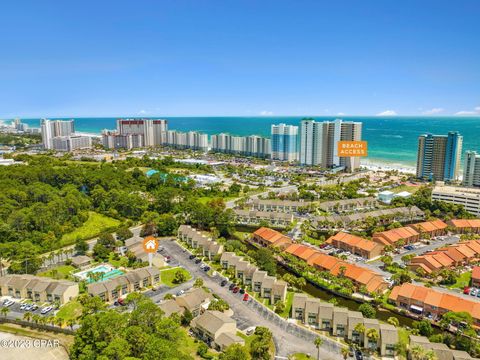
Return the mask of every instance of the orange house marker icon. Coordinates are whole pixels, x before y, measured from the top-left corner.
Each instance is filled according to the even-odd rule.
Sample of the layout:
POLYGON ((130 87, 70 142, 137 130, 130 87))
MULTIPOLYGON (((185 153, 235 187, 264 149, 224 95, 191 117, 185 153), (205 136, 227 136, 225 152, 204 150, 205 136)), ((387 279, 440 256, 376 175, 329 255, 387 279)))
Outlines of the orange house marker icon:
POLYGON ((159 245, 157 240, 152 236, 147 236, 143 241, 143 248, 146 253, 155 253, 157 250, 159 245))

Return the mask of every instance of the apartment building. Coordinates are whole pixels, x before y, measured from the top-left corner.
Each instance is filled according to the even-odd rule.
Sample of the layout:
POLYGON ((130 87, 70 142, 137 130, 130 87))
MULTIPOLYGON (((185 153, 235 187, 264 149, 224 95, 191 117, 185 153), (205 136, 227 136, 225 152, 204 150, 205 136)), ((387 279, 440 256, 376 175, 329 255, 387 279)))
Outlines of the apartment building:
POLYGON ((307 246, 299 244, 293 244, 285 249, 286 253, 294 256, 321 271, 327 271, 336 276, 343 276, 351 280, 358 290, 363 286, 370 293, 383 293, 388 287, 388 283, 385 282, 380 274, 373 271, 347 262, 335 257, 324 254, 319 251, 307 246))
POLYGON ((92 296, 99 296, 104 302, 112 302, 131 292, 138 291, 149 286, 152 286, 160 282, 160 273, 158 269, 154 267, 145 267, 130 271, 123 275, 101 282, 92 283, 87 286, 87 292, 92 296))
POLYGON ((155 146, 160 146, 166 142, 166 134, 168 130, 168 122, 164 119, 154 119, 133 118, 129 119, 117 119, 117 133, 123 135, 142 135, 144 146, 148 147, 155 146))
POLYGON ((168 130, 166 134, 166 139, 163 145, 178 149, 190 149, 204 152, 208 151, 208 135, 204 134, 194 131, 185 132, 181 132, 174 130, 168 130))
POLYGON ((255 231, 252 235, 252 240, 256 243, 262 246, 267 247, 285 248, 292 244, 292 240, 288 237, 279 232, 269 228, 261 227, 255 231))
POLYGON ((90 136, 76 135, 70 136, 59 136, 52 138, 51 142, 52 144, 52 149, 57 151, 70 152, 77 150, 84 149, 89 149, 92 145, 92 141, 90 136))
POLYGON ((269 299, 272 304, 276 303, 278 301, 285 301, 287 293, 287 283, 272 276, 269 276, 266 271, 262 271, 247 261, 231 252, 224 252, 221 257, 220 262, 223 269, 233 269, 235 277, 242 280, 243 284, 250 286, 253 291, 259 293, 261 297, 269 299))
POLYGON ((265 138, 254 135, 245 137, 237 136, 233 136, 228 134, 222 133, 223 134, 211 135, 211 151, 230 154, 236 154, 245 156, 249 156, 261 158, 270 158, 271 152, 271 146, 270 139, 265 138))
POLYGON ((64 304, 73 299, 79 295, 79 287, 77 283, 64 280, 56 280, 43 277, 39 277, 27 274, 21 275, 12 275, 14 274, 0 277, 0 296, 10 296, 14 298, 25 299, 29 299, 35 302, 41 303, 48 302, 59 302, 60 304, 64 304))
POLYGON ((464 166, 463 179, 463 183, 462 181, 463 186, 471 187, 475 186, 476 187, 480 187, 480 154, 474 151, 467 151, 465 154, 464 166))
POLYGON ((307 201, 299 201, 281 200, 259 199, 254 199, 249 202, 249 204, 253 210, 265 212, 280 212, 292 214, 292 213, 296 213, 312 208, 314 203, 307 201))
POLYGON ((382 254, 384 249, 384 245, 374 241, 366 239, 341 231, 336 234, 328 239, 326 243, 331 245, 339 249, 345 250, 362 257, 366 259, 373 259, 378 257, 382 254))
POLYGON ((428 338, 423 336, 413 335, 409 335, 409 352, 413 347, 418 346, 427 350, 432 350, 436 356, 437 360, 471 360, 473 359, 467 352, 459 350, 454 350, 449 348, 446 344, 442 343, 436 343, 430 342, 428 338))
POLYGON ((246 210, 234 209, 235 222, 239 224, 250 225, 258 225, 263 222, 267 222, 270 226, 279 227, 287 227, 293 222, 294 218, 293 214, 277 212, 270 212, 250 210, 246 210))
POLYGON ((41 123, 41 127, 42 143, 45 149, 54 149, 53 144, 53 139, 56 137, 66 137, 70 136, 75 133, 74 124, 74 120, 56 120, 42 119, 41 123))
POLYGON ((272 160, 276 160, 292 162, 298 161, 298 151, 297 147, 298 131, 298 126, 288 125, 282 123, 280 124, 271 126, 271 156, 272 160))
POLYGON ((130 150, 136 148, 141 148, 145 146, 143 134, 136 134, 132 133, 126 134, 121 134, 115 130, 102 130, 102 144, 104 148, 109 149, 123 149, 130 150))
POLYGON ((478 217, 480 216, 480 189, 474 188, 468 188, 451 186, 447 186, 440 182, 434 188, 432 192, 432 200, 442 201, 455 204, 456 205, 463 205, 466 211, 478 217))
POLYGON ((442 315, 449 311, 458 312, 467 312, 471 314, 473 318, 475 327, 480 325, 480 303, 429 288, 409 283, 405 283, 394 287, 389 297, 389 301, 393 303, 400 308, 411 312, 417 314, 436 320, 440 319, 442 315))
POLYGON ((397 247, 401 244, 404 245, 417 242, 420 240, 420 234, 414 228, 407 226, 381 232, 373 233, 372 240, 378 243, 386 246, 390 246, 397 247))
POLYGON ((454 231, 458 233, 480 233, 480 219, 451 219, 453 220, 448 220, 447 223, 450 227, 454 228, 454 231))
POLYGON ((318 205, 318 208, 326 212, 339 213, 353 211, 361 211, 375 209, 378 207, 378 202, 376 198, 372 197, 364 197, 366 198, 346 199, 333 201, 329 201, 323 202, 318 205))
POLYGON ((432 237, 441 236, 446 234, 448 225, 442 221, 437 219, 432 221, 422 222, 414 224, 408 225, 414 229, 419 233, 420 233, 421 237, 427 235, 427 237, 432 237))
POLYGON ((231 318, 219 311, 213 311, 207 310, 203 314, 192 320, 190 325, 192 330, 197 337, 206 343, 211 347, 219 351, 223 351, 227 347, 232 344, 236 344, 245 345, 245 341, 240 337, 236 335, 238 331, 235 320, 231 318))
POLYGON ((379 352, 381 356, 394 356, 397 342, 398 344, 398 332, 394 326, 385 324, 380 324, 377 319, 370 319, 364 318, 360 312, 350 311, 345 308, 337 307, 330 303, 323 302, 316 298, 310 298, 306 294, 296 293, 293 298, 292 304, 291 317, 316 329, 329 332, 331 335, 348 340, 359 345, 379 352), (379 335, 378 340, 371 340, 365 335, 369 329, 376 329, 379 335), (358 332, 358 324, 364 325, 366 331, 363 334, 358 332))
POLYGON ((460 163, 462 148, 463 137, 457 132, 450 132, 446 135, 433 135, 431 134, 421 135, 418 140, 417 167, 416 174, 418 178, 433 181, 452 181, 457 180, 460 163))
POLYGON ((181 225, 178 230, 177 236, 179 240, 186 242, 190 246, 195 249, 200 249, 203 256, 205 256, 210 260, 223 252, 223 245, 200 233, 200 232, 188 225, 181 225))
POLYGON ((338 119, 333 121, 317 122, 312 119, 305 119, 301 121, 300 130, 300 163, 303 165, 316 166, 320 166, 324 168, 343 167, 348 171, 353 171, 359 167, 360 161, 359 157, 354 158, 348 157, 339 157, 337 145, 339 141, 357 141, 361 140, 362 134, 362 122, 357 122, 345 121, 338 119))

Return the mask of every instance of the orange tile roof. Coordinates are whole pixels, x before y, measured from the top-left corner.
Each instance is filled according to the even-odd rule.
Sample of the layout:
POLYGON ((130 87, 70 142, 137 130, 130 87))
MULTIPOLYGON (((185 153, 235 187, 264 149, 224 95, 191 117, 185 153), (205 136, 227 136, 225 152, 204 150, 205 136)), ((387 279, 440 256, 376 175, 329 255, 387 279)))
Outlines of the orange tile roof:
POLYGON ((424 301, 426 298, 429 291, 429 289, 425 287, 421 286, 419 286, 415 288, 414 291, 411 296, 411 299, 421 302, 425 302, 424 301))
POLYGON ((340 242, 349 246, 353 248, 357 248, 368 252, 372 251, 376 247, 380 245, 375 242, 365 239, 361 237, 344 232, 340 232, 330 237, 327 241, 327 243, 332 244, 334 240, 340 242))
POLYGON ((382 288, 386 288, 387 286, 387 285, 382 279, 378 277, 374 277, 371 281, 370 280, 366 286, 366 287, 369 292, 375 292, 382 288))
POLYGON ((454 248, 465 256, 466 258, 470 259, 475 257, 476 253, 466 245, 461 243, 459 244, 451 246, 454 248))
POLYGON ((435 252, 437 253, 433 253, 432 255, 436 261, 437 261, 445 267, 448 267, 452 265, 454 261, 446 254, 442 252, 435 252))
POLYGON ((476 254, 480 254, 480 246, 479 242, 475 240, 470 240, 472 241, 467 241, 462 244, 464 244, 473 250, 476 254))
POLYGON ((466 258, 464 255, 454 248, 452 247, 446 247, 448 248, 437 249, 443 251, 451 258, 456 262, 460 262, 465 260, 466 258))
POLYGON ((439 307, 442 300, 442 293, 435 291, 428 291, 427 295, 424 300, 425 304, 436 307, 439 307))
POLYGON ((474 266, 472 270, 472 279, 476 280, 480 280, 480 266, 474 266))
POLYGON ((444 266, 435 259, 433 255, 421 255, 411 259, 411 264, 415 264, 422 263, 426 265, 428 264, 432 269, 440 269, 444 266))
POLYGON ((432 272, 432 270, 424 264, 422 263, 413 263, 410 265, 415 266, 422 268, 425 272, 427 274, 431 274, 432 272))
POLYGON ((302 260, 306 260, 311 256, 316 253, 318 252, 314 249, 308 248, 304 251, 302 251, 302 253, 298 255, 302 260))
POLYGON ((394 244, 400 240, 403 239, 407 239, 411 237, 417 236, 420 234, 414 229, 410 227, 403 227, 399 228, 393 229, 373 234, 374 241, 377 238, 383 238, 388 241, 389 244, 394 244))
POLYGON ((317 252, 315 253, 307 259, 307 264, 309 265, 313 265, 316 260, 326 255, 323 254, 319 252, 317 252))
POLYGON ((393 301, 396 301, 398 297, 399 293, 399 292, 401 288, 400 286, 397 286, 393 288, 389 296, 389 299, 393 301))
POLYGON ((263 227, 262 227, 253 232, 254 236, 257 236, 261 238, 269 243, 274 246, 285 245, 293 242, 288 237, 279 232, 269 228, 263 227))
POLYGON ((440 220, 432 220, 434 221, 430 221, 418 223, 410 225, 412 227, 422 232, 432 232, 437 230, 441 230, 445 229, 448 225, 442 221, 440 220))
POLYGON ((480 227, 480 219, 454 219, 449 222, 454 226, 460 228, 476 228, 480 227))
POLYGON ((339 262, 340 262, 340 260, 334 257, 330 256, 326 256, 326 258, 324 258, 320 261, 318 258, 314 263, 314 265, 317 265, 325 269, 330 270, 339 262))

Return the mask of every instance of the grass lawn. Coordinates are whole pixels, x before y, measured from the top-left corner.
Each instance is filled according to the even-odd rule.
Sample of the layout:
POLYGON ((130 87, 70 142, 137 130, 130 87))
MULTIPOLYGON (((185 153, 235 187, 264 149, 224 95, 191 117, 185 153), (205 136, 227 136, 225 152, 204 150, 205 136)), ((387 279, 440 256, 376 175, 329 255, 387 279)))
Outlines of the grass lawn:
POLYGON ((197 200, 198 202, 202 204, 206 204, 210 201, 217 198, 221 198, 225 202, 235 199, 237 197, 213 197, 205 196, 203 197, 199 197, 197 200))
POLYGON ((62 345, 67 349, 73 344, 74 340, 74 336, 64 334, 60 333, 56 333, 45 331, 41 331, 24 327, 20 327, 19 325, 11 324, 1 324, 0 327, 1 332, 11 333, 17 335, 40 339, 59 340, 62 345))
MULTIPOLYGON (((188 353, 195 359, 202 359, 198 354, 197 356, 197 351, 198 347, 201 342, 188 335, 187 331, 186 330, 182 328, 183 335, 179 342, 179 346, 178 349, 183 352, 188 353)), ((211 350, 209 350, 206 357, 211 359, 215 358, 215 353, 211 350)))
POLYGON ((456 280, 456 283, 448 287, 451 289, 462 289, 465 287, 470 285, 471 277, 471 272, 469 271, 467 272, 465 272, 459 275, 456 280))
POLYGON ((285 310, 280 314, 279 315, 285 318, 288 318, 292 306, 294 293, 289 291, 287 294, 285 304, 285 310))
POLYGON ((177 284, 173 282, 175 275, 177 271, 183 272, 186 276, 186 281, 190 280, 192 276, 190 274, 188 271, 182 268, 176 267, 178 268, 173 268, 165 270, 161 270, 160 273, 160 278, 162 283, 170 287, 173 287, 179 284, 177 284))
POLYGON ((302 353, 295 353, 297 354, 293 354, 293 360, 302 360, 315 359, 313 358, 312 357, 302 353))
POLYGON ((66 322, 70 319, 75 319, 77 318, 81 315, 82 311, 82 305, 76 301, 74 300, 73 300, 62 306, 56 315, 57 317, 62 319, 66 322))
POLYGON ((114 253, 110 253, 108 262, 112 265, 118 268, 119 267, 127 267, 128 263, 128 258, 123 256, 120 256, 118 260, 115 260, 114 257, 115 254, 114 253))
POLYGON ((71 278, 70 275, 70 271, 75 270, 75 267, 74 267, 70 265, 61 265, 44 272, 38 273, 38 276, 47 277, 57 279, 67 279, 71 278))
POLYGON ((86 240, 94 237, 105 231, 113 230, 120 225, 120 221, 98 213, 91 211, 89 213, 89 217, 82 226, 71 232, 63 235, 61 241, 61 245, 64 246, 73 244, 78 238, 86 240))
POLYGON ((399 193, 403 191, 407 191, 413 194, 413 193, 417 192, 420 188, 420 186, 416 186, 400 185, 400 186, 390 189, 388 189, 394 193, 399 193))

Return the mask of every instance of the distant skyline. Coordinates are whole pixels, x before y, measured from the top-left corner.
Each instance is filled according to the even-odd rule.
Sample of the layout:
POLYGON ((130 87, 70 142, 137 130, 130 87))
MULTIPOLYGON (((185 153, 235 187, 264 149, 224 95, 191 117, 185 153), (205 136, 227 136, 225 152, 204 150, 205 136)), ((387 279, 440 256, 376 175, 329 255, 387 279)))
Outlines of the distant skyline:
POLYGON ((0 37, 0 119, 49 117, 184 116, 394 116, 480 116, 480 2, 475 0, 446 1, 408 0, 400 2, 386 0, 300 1, 247 0, 239 2, 226 0, 130 1, 87 1, 77 2, 19 0, 2 3, 0 37))

